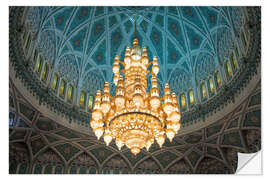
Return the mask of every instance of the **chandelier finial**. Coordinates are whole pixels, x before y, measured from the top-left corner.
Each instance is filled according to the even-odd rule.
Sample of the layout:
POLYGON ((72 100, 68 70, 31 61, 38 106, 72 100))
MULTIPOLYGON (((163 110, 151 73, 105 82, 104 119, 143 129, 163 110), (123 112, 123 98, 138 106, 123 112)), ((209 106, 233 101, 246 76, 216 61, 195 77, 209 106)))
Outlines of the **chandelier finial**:
POLYGON ((137 20, 136 13, 136 6, 134 6, 134 13, 135 11, 134 16, 134 38, 136 38, 136 18, 137 20))

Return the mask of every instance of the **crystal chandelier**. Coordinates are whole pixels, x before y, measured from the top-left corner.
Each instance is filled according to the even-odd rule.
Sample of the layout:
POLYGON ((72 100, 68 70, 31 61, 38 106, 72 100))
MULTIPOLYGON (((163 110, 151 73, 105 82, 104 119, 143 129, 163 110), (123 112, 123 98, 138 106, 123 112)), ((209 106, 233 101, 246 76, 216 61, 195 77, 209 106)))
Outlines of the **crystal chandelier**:
MULTIPOLYGON (((99 89, 96 94, 90 125, 98 139, 105 133, 103 137, 107 147, 114 138, 119 151, 125 145, 129 148, 134 155, 138 154, 143 147, 148 151, 155 139, 161 148, 165 140, 165 133, 171 142, 180 127, 180 114, 178 106, 176 94, 171 92, 168 83, 165 85, 163 98, 159 96, 159 92, 157 75, 159 72, 159 67, 157 57, 154 57, 152 62, 149 62, 146 48, 141 49, 135 34, 132 48, 127 47, 125 53, 124 61, 121 61, 117 55, 115 58, 112 70, 114 74, 113 80, 116 87, 116 96, 111 96, 110 91, 109 83, 105 82, 103 91, 103 95, 99 89), (146 92, 147 86, 147 74, 152 74, 151 81, 151 86, 150 93, 146 92), (152 71, 148 70, 152 64, 152 71), (119 67, 121 63, 122 68, 119 67)), ((135 22, 135 33, 136 31, 136 20, 135 22)))

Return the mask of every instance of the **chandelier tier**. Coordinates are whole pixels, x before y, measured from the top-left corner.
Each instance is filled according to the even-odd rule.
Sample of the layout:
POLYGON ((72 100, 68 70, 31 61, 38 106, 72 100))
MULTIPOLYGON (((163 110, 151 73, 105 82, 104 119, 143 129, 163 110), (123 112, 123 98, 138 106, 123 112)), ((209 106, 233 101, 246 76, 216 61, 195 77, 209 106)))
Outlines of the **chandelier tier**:
POLYGON ((161 148, 165 140, 165 133, 171 142, 180 127, 180 114, 178 106, 176 94, 171 92, 168 84, 165 85, 163 98, 159 96, 159 92, 157 75, 159 72, 159 67, 157 57, 154 57, 152 62, 149 61, 146 47, 141 51, 137 38, 135 37, 132 48, 127 47, 125 53, 124 61, 120 61, 119 56, 116 55, 112 69, 114 74, 113 80, 116 87, 116 95, 114 96, 110 95, 110 90, 109 83, 105 82, 102 95, 100 90, 97 91, 94 103, 90 124, 94 132, 98 139, 103 135, 107 147, 114 138, 119 151, 125 145, 129 148, 134 155, 138 154, 143 147, 148 151, 155 139, 161 148), (151 86, 150 93, 146 92, 147 86, 147 76, 148 72, 152 75, 151 80, 151 86), (152 64, 152 71, 148 70, 152 64), (120 64, 122 67, 120 70, 120 64))

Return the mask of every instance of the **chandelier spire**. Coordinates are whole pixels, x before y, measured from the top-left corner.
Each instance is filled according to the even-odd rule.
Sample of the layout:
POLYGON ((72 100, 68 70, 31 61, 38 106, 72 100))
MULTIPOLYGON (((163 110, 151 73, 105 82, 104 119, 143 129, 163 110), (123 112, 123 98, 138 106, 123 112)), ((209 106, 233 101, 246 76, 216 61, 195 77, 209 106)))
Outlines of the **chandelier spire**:
POLYGON ((115 139, 115 143, 120 151, 123 146, 125 146, 130 149, 133 154, 136 155, 144 148, 148 151, 155 140, 161 149, 165 141, 165 135, 171 142, 180 128, 180 120, 181 116, 179 110, 176 94, 171 92, 168 82, 165 86, 163 98, 159 96, 158 80, 157 76, 159 72, 158 58, 154 55, 152 62, 149 61, 147 50, 145 47, 141 50, 136 34, 136 7, 134 7, 135 15, 134 38, 132 48, 126 47, 125 56, 123 61, 119 60, 119 56, 115 56, 112 70, 114 74, 113 81, 116 86, 116 95, 114 96, 110 95, 110 87, 108 82, 105 82, 104 86, 103 95, 99 89, 96 95, 90 124, 94 132, 98 139, 104 134, 103 138, 107 146, 115 139), (147 86, 147 74, 151 74, 151 85, 150 92, 146 92, 147 86), (120 69, 120 63, 123 68, 120 69), (124 76, 120 75, 121 72, 124 76), (151 66, 151 71, 149 70, 151 66))
POLYGON ((136 12, 136 6, 134 6, 134 38, 136 38, 136 19, 137 21, 136 12))

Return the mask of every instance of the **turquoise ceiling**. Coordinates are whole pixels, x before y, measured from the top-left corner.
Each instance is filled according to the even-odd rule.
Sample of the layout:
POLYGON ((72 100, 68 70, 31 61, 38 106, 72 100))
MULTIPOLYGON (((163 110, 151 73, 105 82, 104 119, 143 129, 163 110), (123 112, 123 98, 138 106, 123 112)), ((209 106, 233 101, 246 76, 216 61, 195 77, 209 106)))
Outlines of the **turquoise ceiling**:
MULTIPOLYGON (((115 55, 119 55, 123 59, 125 47, 131 45, 134 35, 134 11, 132 7, 30 7, 26 18, 30 25, 30 31, 37 33, 37 41, 48 62, 50 62, 54 72, 58 71, 70 81, 82 89, 86 89, 94 92, 98 89, 103 87, 104 81, 112 81, 112 72, 111 68, 115 55)), ((222 61, 228 49, 232 46, 236 30, 243 25, 241 21, 245 15, 242 7, 137 7, 137 32, 140 45, 147 47, 150 58, 157 55, 161 69, 159 77, 162 86, 168 81, 175 91, 181 91, 191 87, 195 88, 200 80, 216 70, 222 67, 222 61)))

